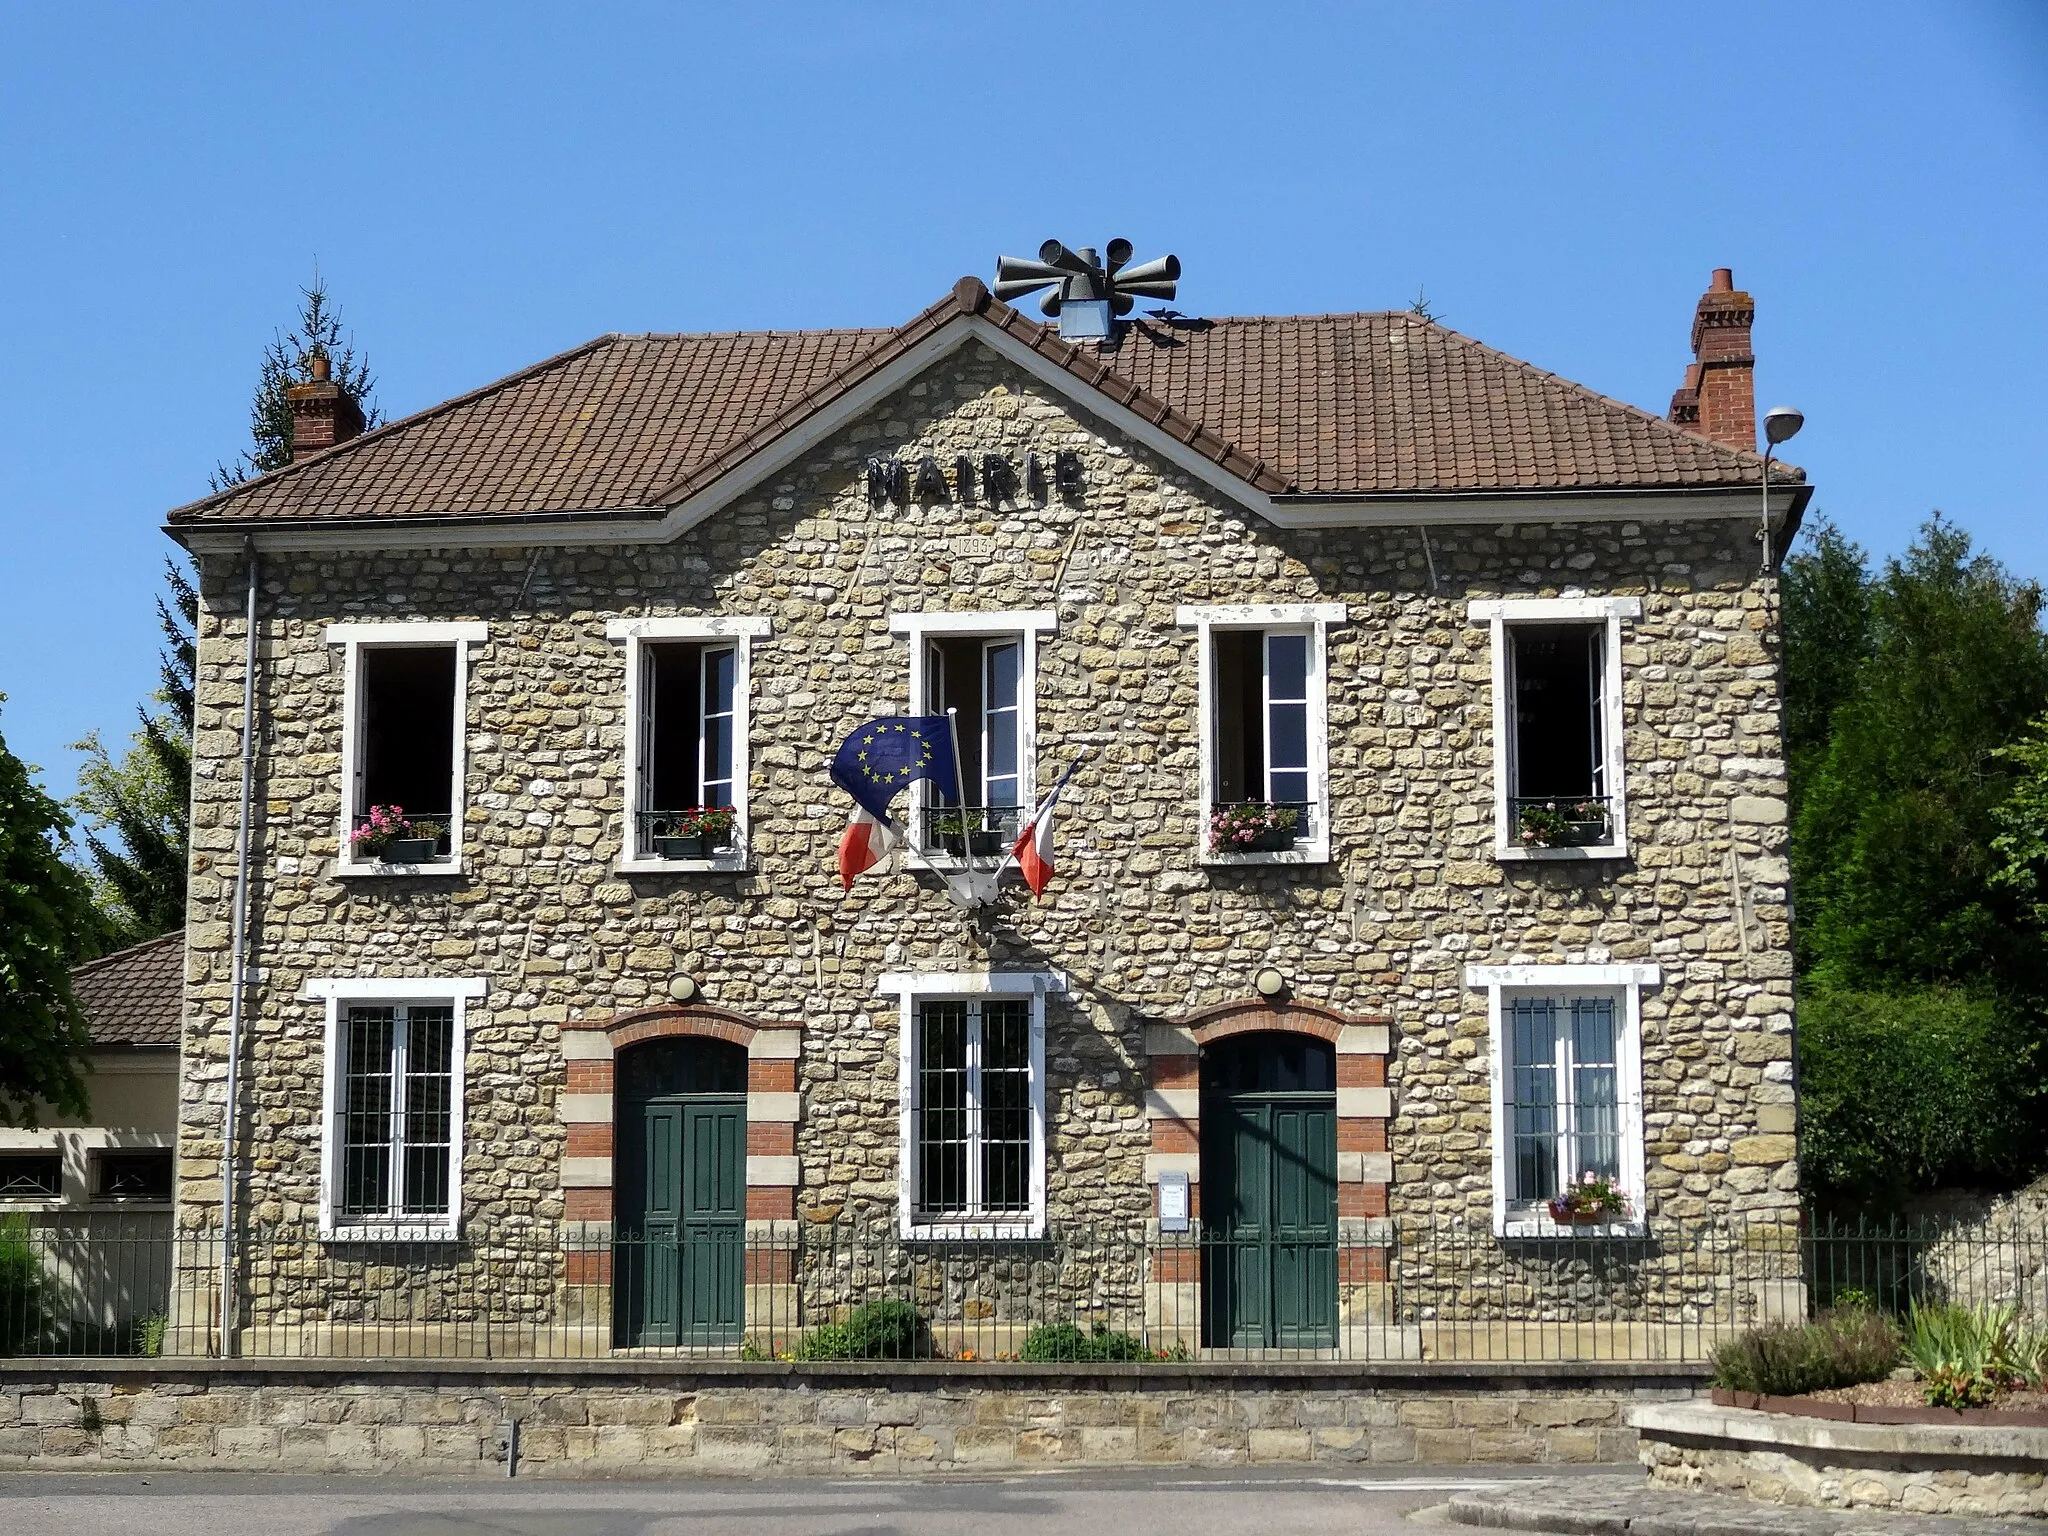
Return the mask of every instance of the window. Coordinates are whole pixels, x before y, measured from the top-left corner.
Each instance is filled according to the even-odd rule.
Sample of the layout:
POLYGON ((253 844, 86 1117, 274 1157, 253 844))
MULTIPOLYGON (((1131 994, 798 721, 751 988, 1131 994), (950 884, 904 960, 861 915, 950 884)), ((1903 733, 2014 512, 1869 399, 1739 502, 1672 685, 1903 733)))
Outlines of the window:
POLYGON ((928 613, 891 616, 891 629, 912 639, 910 707, 917 714, 953 714, 957 722, 962 800, 947 799, 927 780, 911 786, 908 811, 916 847, 928 858, 996 858, 1014 842, 1035 795, 1035 699, 1037 637, 1055 627, 1051 612, 1004 613, 928 613))
POLYGON ((1328 625, 1345 619, 1344 605, 1252 605, 1179 609, 1178 622, 1198 628, 1202 758, 1201 853, 1211 862, 1321 862, 1329 858, 1330 799, 1328 793, 1326 655, 1328 625))
POLYGON ((346 1011, 343 1037, 342 1102, 338 1141, 338 1218, 445 1217, 449 1209, 453 1066, 453 1008, 443 1005, 353 1006, 346 1011))
POLYGON ((0 1153, 0 1200, 44 1200, 60 1198, 63 1190, 62 1158, 60 1152, 0 1153))
POLYGON ((1640 988, 1659 980, 1654 966, 1470 966, 1467 985, 1488 987, 1495 1086, 1494 1130, 1497 1230, 1511 1237, 1555 1232, 1547 1201, 1590 1172, 1618 1186, 1630 1204, 1623 1226, 1638 1226, 1643 1218, 1644 1178, 1640 1076, 1640 988))
POLYGON ((339 869, 345 873, 447 874, 460 872, 463 812, 465 698, 469 647, 487 639, 485 625, 393 622, 333 625, 327 631, 328 642, 347 645, 344 721, 345 776, 339 869))
POLYGON ((1534 1205, 1560 1193, 1561 1187, 1590 1172, 1615 1182, 1620 1181, 1616 1004, 1612 997, 1514 997, 1507 1004, 1511 1153, 1508 1198, 1513 1204, 1534 1205))
POLYGON ((901 1213, 903 1234, 910 1237, 1037 1237, 1044 1231, 1044 1058, 1045 994, 1064 985, 1052 972, 883 976, 881 989, 902 996, 901 1213))
POLYGON ((1620 659, 1620 620, 1640 615, 1639 599, 1616 599, 1522 599, 1471 603, 1470 616, 1492 623, 1496 753, 1496 851, 1503 858, 1617 857, 1626 854, 1620 659))
POLYGON ((750 641, 768 635, 767 621, 712 616, 614 620, 607 630, 611 638, 628 642, 627 712, 632 722, 626 753, 627 815, 620 864, 627 870, 739 869, 745 866, 748 772, 747 749, 750 641))
POLYGON ((914 1050, 913 1155, 917 1164, 914 1215, 921 1221, 1029 1216, 1032 1140, 1031 1113, 1030 1002, 992 999, 983 1001, 933 1000, 918 1004, 914 1050))
POLYGON ((466 1004, 483 993, 481 981, 428 982, 336 979, 308 983, 308 993, 327 1002, 327 1029, 322 1234, 331 1239, 429 1240, 456 1236, 460 1226, 463 1131, 462 1089, 466 1004))
POLYGON ((93 1198, 100 1200, 142 1201, 169 1201, 172 1197, 174 1155, 170 1148, 132 1150, 105 1150, 93 1155, 93 1198))

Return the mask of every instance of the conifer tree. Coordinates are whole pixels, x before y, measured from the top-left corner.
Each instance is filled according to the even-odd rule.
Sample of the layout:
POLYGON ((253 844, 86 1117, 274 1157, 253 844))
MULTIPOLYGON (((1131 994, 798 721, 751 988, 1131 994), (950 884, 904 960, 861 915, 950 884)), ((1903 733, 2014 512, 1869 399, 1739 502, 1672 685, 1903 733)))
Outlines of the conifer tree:
POLYGON ((312 359, 325 356, 332 367, 331 380, 352 398, 364 413, 365 431, 378 425, 381 418, 372 398, 375 385, 366 358, 359 355, 316 270, 311 286, 302 290, 302 309, 292 329, 276 334, 264 352, 251 408, 252 447, 231 463, 218 465, 211 479, 216 492, 292 463, 292 417, 287 392, 291 386, 312 381, 312 359))

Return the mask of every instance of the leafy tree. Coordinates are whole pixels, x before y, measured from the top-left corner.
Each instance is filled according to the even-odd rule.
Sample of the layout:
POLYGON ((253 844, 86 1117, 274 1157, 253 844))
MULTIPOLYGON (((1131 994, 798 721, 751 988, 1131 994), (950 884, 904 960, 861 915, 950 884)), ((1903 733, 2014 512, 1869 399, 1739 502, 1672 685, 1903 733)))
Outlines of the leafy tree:
POLYGON ((1801 972, 1823 986, 1870 988, 1951 984, 2002 993, 2037 993, 2044 971, 2040 944, 2025 931, 2018 894, 1994 885, 1996 812, 2021 772, 2001 750, 2048 708, 2048 647, 2041 632, 2042 592, 1971 549, 1968 536, 1936 515, 1910 550, 1870 583, 1866 657, 1847 669, 1815 654, 1834 635, 1840 648, 1854 654, 1856 602, 1848 579, 1857 562, 1852 546, 1816 549, 1802 596, 1802 620, 1788 623, 1788 681, 1801 699, 1794 770, 1799 781, 1792 853, 1801 972))
POLYGON ((292 329, 276 334, 264 353, 251 409, 252 448, 231 463, 218 465, 211 479, 215 492, 292 463, 293 424, 287 390, 294 385, 312 381, 312 359, 325 356, 331 364, 331 378, 363 411, 366 431, 382 420, 372 398, 374 383, 366 358, 359 356, 316 270, 311 287, 302 289, 302 308, 292 329))
MULTIPOLYGON (((1784 642, 1785 734, 1788 756, 1803 768, 1825 754, 1837 709, 1855 694, 1859 670, 1869 655, 1871 643, 1871 602, 1867 555, 1824 518, 1808 525, 1808 544, 1785 560, 1780 584, 1784 642)), ((1795 767, 1791 777, 1795 796, 1806 775, 1795 767)))
POLYGON ((171 603, 158 599, 158 617, 167 643, 160 656, 159 710, 139 709, 140 727, 117 762, 94 731, 72 747, 88 755, 71 805, 88 827, 85 836, 97 904, 107 922, 109 947, 121 947, 183 927, 186 907, 197 597, 188 577, 174 562, 165 561, 171 603))
POLYGON ((82 1073, 87 1051, 85 1020, 70 989, 70 966, 95 951, 104 932, 85 877, 62 856, 71 820, 62 807, 34 783, 26 766, 0 742, 0 1125, 35 1121, 38 1102, 81 1116, 88 1108, 82 1073))

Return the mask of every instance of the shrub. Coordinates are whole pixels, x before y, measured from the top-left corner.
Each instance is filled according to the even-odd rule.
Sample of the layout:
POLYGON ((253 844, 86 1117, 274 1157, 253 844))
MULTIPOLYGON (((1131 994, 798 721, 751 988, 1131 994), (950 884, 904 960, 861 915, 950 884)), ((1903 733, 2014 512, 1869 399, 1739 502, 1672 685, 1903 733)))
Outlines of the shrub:
POLYGON ((1019 1357, 1025 1361, 1130 1361, 1159 1359, 1160 1355, 1130 1333, 1107 1330, 1099 1324, 1087 1334, 1074 1324, 1070 1322, 1040 1326, 1027 1333, 1019 1357))
POLYGON ((33 1353, 46 1332, 45 1297, 46 1283, 41 1256, 31 1241, 25 1216, 0 1217, 0 1356, 33 1353))
POLYGON ((1830 1309, 1814 1322, 1802 1325, 1780 1324, 1755 1329, 1719 1347, 1713 1357, 1715 1385, 1735 1390, 1785 1396, 1879 1380, 1887 1376, 1899 1360, 1900 1340, 1896 1327, 1885 1315, 1860 1306, 1830 1309))
POLYGON ((889 1359, 926 1358, 930 1353, 929 1328, 913 1306, 900 1300, 877 1300, 854 1309, 843 1322, 824 1324, 803 1336, 794 1352, 798 1360, 889 1359))
POLYGON ((2005 1184, 2031 1167, 2037 1142, 2033 1122, 2038 1077, 2033 1030, 2014 1007, 1937 988, 1884 994, 1814 986, 1801 989, 1798 1039, 1802 1117, 1801 1162, 1811 1190, 1824 1203, 1878 1201, 1947 1184, 2005 1184))
POLYGON ((2039 1378, 2043 1340, 2018 1326, 2013 1306, 1980 1309, 1938 1304, 1923 1306, 1916 1303, 1910 1309, 1904 1350, 1923 1380, 1927 1401, 1934 1406, 1960 1408, 1983 1406, 2011 1388, 2039 1378))

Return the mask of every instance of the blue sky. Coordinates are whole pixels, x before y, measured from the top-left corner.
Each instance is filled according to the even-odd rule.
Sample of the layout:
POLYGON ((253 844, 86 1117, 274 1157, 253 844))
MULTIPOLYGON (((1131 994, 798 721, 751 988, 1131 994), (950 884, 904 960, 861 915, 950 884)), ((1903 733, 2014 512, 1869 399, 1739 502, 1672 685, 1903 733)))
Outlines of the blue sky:
POLYGON ((895 324, 1004 252, 1125 237, 1184 261, 1181 309, 1204 314, 1394 309, 1419 292, 1457 329, 1610 394, 1661 411, 1682 374, 1692 305, 1719 264, 1758 297, 1759 404, 1796 403, 1810 423, 1792 451, 1821 487, 1816 505, 1876 552, 1894 552, 1940 506, 2020 572, 2048 576, 2041 482, 2048 443, 2048 4, 1724 4, 1059 5, 16 5, 0 9, 0 693, 0 734, 64 793, 85 730, 124 735, 154 680, 163 511, 205 492, 208 470, 243 446, 258 355, 317 263, 378 374, 387 416, 418 409, 603 332, 895 324))

